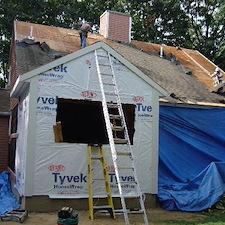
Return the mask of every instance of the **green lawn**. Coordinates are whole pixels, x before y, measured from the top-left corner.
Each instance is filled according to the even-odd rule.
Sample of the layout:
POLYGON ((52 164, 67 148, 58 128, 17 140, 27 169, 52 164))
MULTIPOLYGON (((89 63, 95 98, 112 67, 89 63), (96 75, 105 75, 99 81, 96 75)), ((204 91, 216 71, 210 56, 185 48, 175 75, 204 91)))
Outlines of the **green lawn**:
POLYGON ((189 222, 187 221, 183 221, 179 220, 179 221, 174 220, 168 221, 164 221, 164 224, 181 225, 225 225, 225 211, 223 210, 217 210, 219 211, 215 211, 200 213, 198 214, 206 216, 203 220, 194 222, 193 221, 189 222))

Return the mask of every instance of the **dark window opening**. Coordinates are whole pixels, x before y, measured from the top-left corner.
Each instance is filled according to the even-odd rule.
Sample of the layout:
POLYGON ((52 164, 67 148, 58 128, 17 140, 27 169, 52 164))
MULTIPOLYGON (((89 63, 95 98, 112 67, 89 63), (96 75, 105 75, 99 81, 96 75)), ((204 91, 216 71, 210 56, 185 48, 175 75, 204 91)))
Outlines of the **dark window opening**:
MULTIPOLYGON (((8 161, 8 165, 10 169, 14 172, 15 172, 15 161, 16 145, 16 140, 18 139, 14 138, 12 139, 11 139, 9 144, 8 161)), ((18 116, 18 105, 12 110, 11 117, 11 131, 10 129, 11 134, 15 133, 17 132, 18 116)))
MULTIPOLYGON (((58 99, 57 111, 56 122, 61 122, 62 134, 63 138, 63 142, 76 143, 84 143, 105 144, 109 144, 108 137, 104 117, 102 106, 101 102, 81 100, 62 99, 58 99)), ((130 140, 133 145, 134 127, 135 109, 135 105, 129 104, 123 104, 123 109, 128 130, 130 140)), ((124 138, 123 132, 118 132, 117 135, 118 138, 124 138)), ((113 112, 108 112, 115 114, 115 109, 113 109, 113 112)), ((119 125, 117 121, 117 127, 119 125)))

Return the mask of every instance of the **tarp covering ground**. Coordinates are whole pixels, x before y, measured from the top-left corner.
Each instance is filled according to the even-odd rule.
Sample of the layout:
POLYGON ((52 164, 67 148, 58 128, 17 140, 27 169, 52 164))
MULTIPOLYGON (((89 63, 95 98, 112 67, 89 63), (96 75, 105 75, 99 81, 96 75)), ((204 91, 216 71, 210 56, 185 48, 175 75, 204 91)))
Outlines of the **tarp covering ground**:
POLYGON ((159 163, 159 184, 158 197, 161 207, 168 210, 195 211, 201 211, 210 207, 219 200, 225 190, 225 109, 219 108, 207 109, 185 108, 164 106, 160 106, 160 112, 159 163))
POLYGON ((19 208, 19 204, 17 200, 13 194, 12 195, 10 184, 9 177, 9 173, 5 171, 0 174, 0 216, 4 215, 6 213, 19 208))

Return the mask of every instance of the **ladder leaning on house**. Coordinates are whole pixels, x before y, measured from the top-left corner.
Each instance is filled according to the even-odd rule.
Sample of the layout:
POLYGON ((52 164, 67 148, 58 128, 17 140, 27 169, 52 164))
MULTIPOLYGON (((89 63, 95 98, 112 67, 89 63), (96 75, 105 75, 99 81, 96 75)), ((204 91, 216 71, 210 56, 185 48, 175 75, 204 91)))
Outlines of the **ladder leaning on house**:
POLYGON ((102 104, 106 127, 110 146, 115 173, 116 178, 123 212, 126 225, 130 225, 128 214, 131 213, 141 213, 143 217, 144 224, 148 224, 147 214, 145 209, 143 197, 137 177, 130 140, 126 124, 118 89, 112 63, 112 59, 110 53, 100 49, 95 50, 95 57, 97 69, 98 76, 100 85, 102 97, 102 104), (128 184, 132 185, 135 189, 136 194, 135 198, 137 198, 139 204, 138 211, 132 211, 127 208, 126 203, 126 197, 124 194, 124 187, 128 184), (120 173, 123 171, 131 172, 134 179, 130 181, 125 181, 121 180, 120 173), (129 166, 124 166, 124 160, 129 162, 129 166), (122 151, 121 148, 121 144, 123 146, 122 151))

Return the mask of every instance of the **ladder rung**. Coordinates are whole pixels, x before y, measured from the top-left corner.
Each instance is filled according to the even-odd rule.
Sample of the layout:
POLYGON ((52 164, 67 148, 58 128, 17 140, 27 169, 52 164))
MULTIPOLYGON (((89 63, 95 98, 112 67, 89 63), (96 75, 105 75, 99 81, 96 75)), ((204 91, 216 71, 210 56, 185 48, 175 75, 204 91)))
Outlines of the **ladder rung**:
POLYGON ((103 157, 101 156, 95 156, 90 158, 93 160, 102 160, 103 157))
POLYGON ((113 76, 113 74, 109 73, 101 73, 101 75, 108 76, 113 76))
POLYGON ((112 206, 108 205, 103 205, 99 206, 93 206, 93 209, 96 210, 103 210, 112 209, 112 206))
POLYGON ((111 65, 109 64, 99 63, 99 65, 104 66, 111 67, 111 65))
POLYGON ((131 152, 117 152, 117 155, 130 156, 131 154, 131 152))
POLYGON ((131 196, 124 196, 124 198, 125 198, 128 199, 126 198, 132 199, 130 198, 134 199, 138 199, 136 198, 142 199, 142 196, 138 195, 135 195, 131 196))
POLYGON ((123 131, 125 128, 122 126, 113 126, 112 129, 114 131, 123 131))
POLYGON ((101 57, 108 58, 108 55, 103 55, 97 54, 98 57, 101 57))
POLYGON ((134 170, 134 167, 118 167, 119 170, 128 169, 134 170))
POLYGON ((94 213, 99 210, 101 211, 99 212, 103 211, 101 212, 107 211, 108 211, 108 212, 113 219, 115 219, 115 217, 114 208, 112 206, 108 205, 104 205, 100 206, 93 206, 93 211, 94 213))
POLYGON ((142 209, 138 210, 131 210, 127 213, 132 214, 144 214, 144 210, 140 210, 142 209))
POLYGON ((107 107, 110 108, 118 108, 118 105, 115 103, 107 103, 107 107))
POLYGON ((115 86, 115 84, 113 83, 103 83, 104 85, 115 86))
POLYGON ((118 95, 114 92, 105 92, 105 95, 117 96, 118 95))
POLYGON ((110 119, 120 119, 123 118, 119 115, 109 114, 110 119))
MULTIPOLYGON (((126 213, 133 214, 143 214, 144 212, 145 211, 141 209, 137 210, 132 210, 128 209, 127 208, 126 213)), ((116 209, 113 211, 117 214, 123 214, 124 212, 124 210, 122 209, 116 209)))
POLYGON ((129 142, 125 139, 115 138, 114 139, 115 144, 126 144, 129 142))

